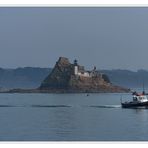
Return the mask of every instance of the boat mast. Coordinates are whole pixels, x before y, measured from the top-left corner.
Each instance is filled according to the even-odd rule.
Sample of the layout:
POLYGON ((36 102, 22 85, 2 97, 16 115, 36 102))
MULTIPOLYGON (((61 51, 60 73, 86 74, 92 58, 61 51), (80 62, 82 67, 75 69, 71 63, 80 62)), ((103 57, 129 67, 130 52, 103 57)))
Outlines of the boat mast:
POLYGON ((143 94, 145 94, 144 82, 143 80, 143 94))
POLYGON ((120 103, 122 103, 122 94, 120 97, 120 103))

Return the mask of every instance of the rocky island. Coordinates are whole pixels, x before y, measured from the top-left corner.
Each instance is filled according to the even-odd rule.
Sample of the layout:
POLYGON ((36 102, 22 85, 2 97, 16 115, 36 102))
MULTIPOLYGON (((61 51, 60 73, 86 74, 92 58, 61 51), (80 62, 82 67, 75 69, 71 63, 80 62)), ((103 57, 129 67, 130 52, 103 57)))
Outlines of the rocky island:
POLYGON ((72 63, 69 62, 68 58, 62 57, 60 57, 56 63, 52 71, 44 80, 41 84, 41 85, 38 89, 38 90, 48 92, 55 92, 70 93, 74 93, 87 92, 91 93, 98 92, 129 92, 129 89, 123 88, 119 86, 113 86, 109 79, 108 76, 98 71, 97 71, 95 65, 94 68, 90 71, 86 71, 84 67, 85 66, 80 66, 76 60, 72 63))
POLYGON ((47 77, 46 77, 38 88, 34 89, 13 89, 6 91, 2 91, 3 94, 3 92, 8 93, 109 93, 128 92, 131 90, 120 86, 118 86, 112 85, 112 84, 109 79, 108 76, 98 71, 94 65, 94 68, 92 70, 88 71, 85 70, 84 66, 81 66, 79 65, 77 60, 73 60, 75 61, 72 63, 69 62, 68 58, 63 57, 59 57, 59 58, 54 67, 47 77))

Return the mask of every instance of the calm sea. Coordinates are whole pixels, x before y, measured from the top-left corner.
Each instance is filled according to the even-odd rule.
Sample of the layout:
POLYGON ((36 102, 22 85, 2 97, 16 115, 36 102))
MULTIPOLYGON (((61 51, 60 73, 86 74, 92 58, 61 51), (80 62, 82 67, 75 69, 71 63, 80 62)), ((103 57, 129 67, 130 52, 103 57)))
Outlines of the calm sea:
POLYGON ((109 93, 103 94, 89 94, 89 97, 85 94, 0 94, 0 141, 130 141, 137 141, 148 140, 148 109, 122 109, 120 105, 120 98, 122 94, 123 100, 129 100, 132 96, 129 94, 123 94, 109 93))

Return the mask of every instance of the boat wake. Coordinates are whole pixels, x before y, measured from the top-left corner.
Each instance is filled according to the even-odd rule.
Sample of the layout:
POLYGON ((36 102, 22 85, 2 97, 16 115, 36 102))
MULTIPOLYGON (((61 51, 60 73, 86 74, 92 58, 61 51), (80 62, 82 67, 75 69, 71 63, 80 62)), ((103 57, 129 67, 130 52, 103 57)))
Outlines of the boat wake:
POLYGON ((55 107, 59 108, 57 107, 62 108, 66 107, 70 107, 72 106, 64 105, 27 105, 29 106, 25 105, 17 105, 19 106, 13 105, 0 105, 0 109, 2 107, 29 107, 33 108, 31 107, 41 108, 39 107, 46 108, 57 108, 55 107))
POLYGON ((102 108, 121 108, 121 105, 93 105, 89 107, 102 108))
POLYGON ((60 108, 65 107, 70 107, 72 106, 64 105, 33 105, 30 107, 48 107, 46 108, 50 107, 48 108, 53 107, 51 108, 62 107, 60 108))
POLYGON ((0 105, 0 107, 15 107, 17 106, 7 105, 0 105))

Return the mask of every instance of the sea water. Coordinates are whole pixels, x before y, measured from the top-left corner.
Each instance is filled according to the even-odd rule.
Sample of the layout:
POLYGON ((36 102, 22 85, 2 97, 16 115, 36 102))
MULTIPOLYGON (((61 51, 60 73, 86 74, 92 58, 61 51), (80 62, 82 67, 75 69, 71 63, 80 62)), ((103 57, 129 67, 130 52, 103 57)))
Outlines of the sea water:
POLYGON ((0 93, 0 141, 139 141, 148 140, 148 109, 125 109, 121 108, 120 101, 121 95, 123 102, 132 98, 131 94, 111 93, 107 93, 85 94, 26 94, 4 94, 0 93))

